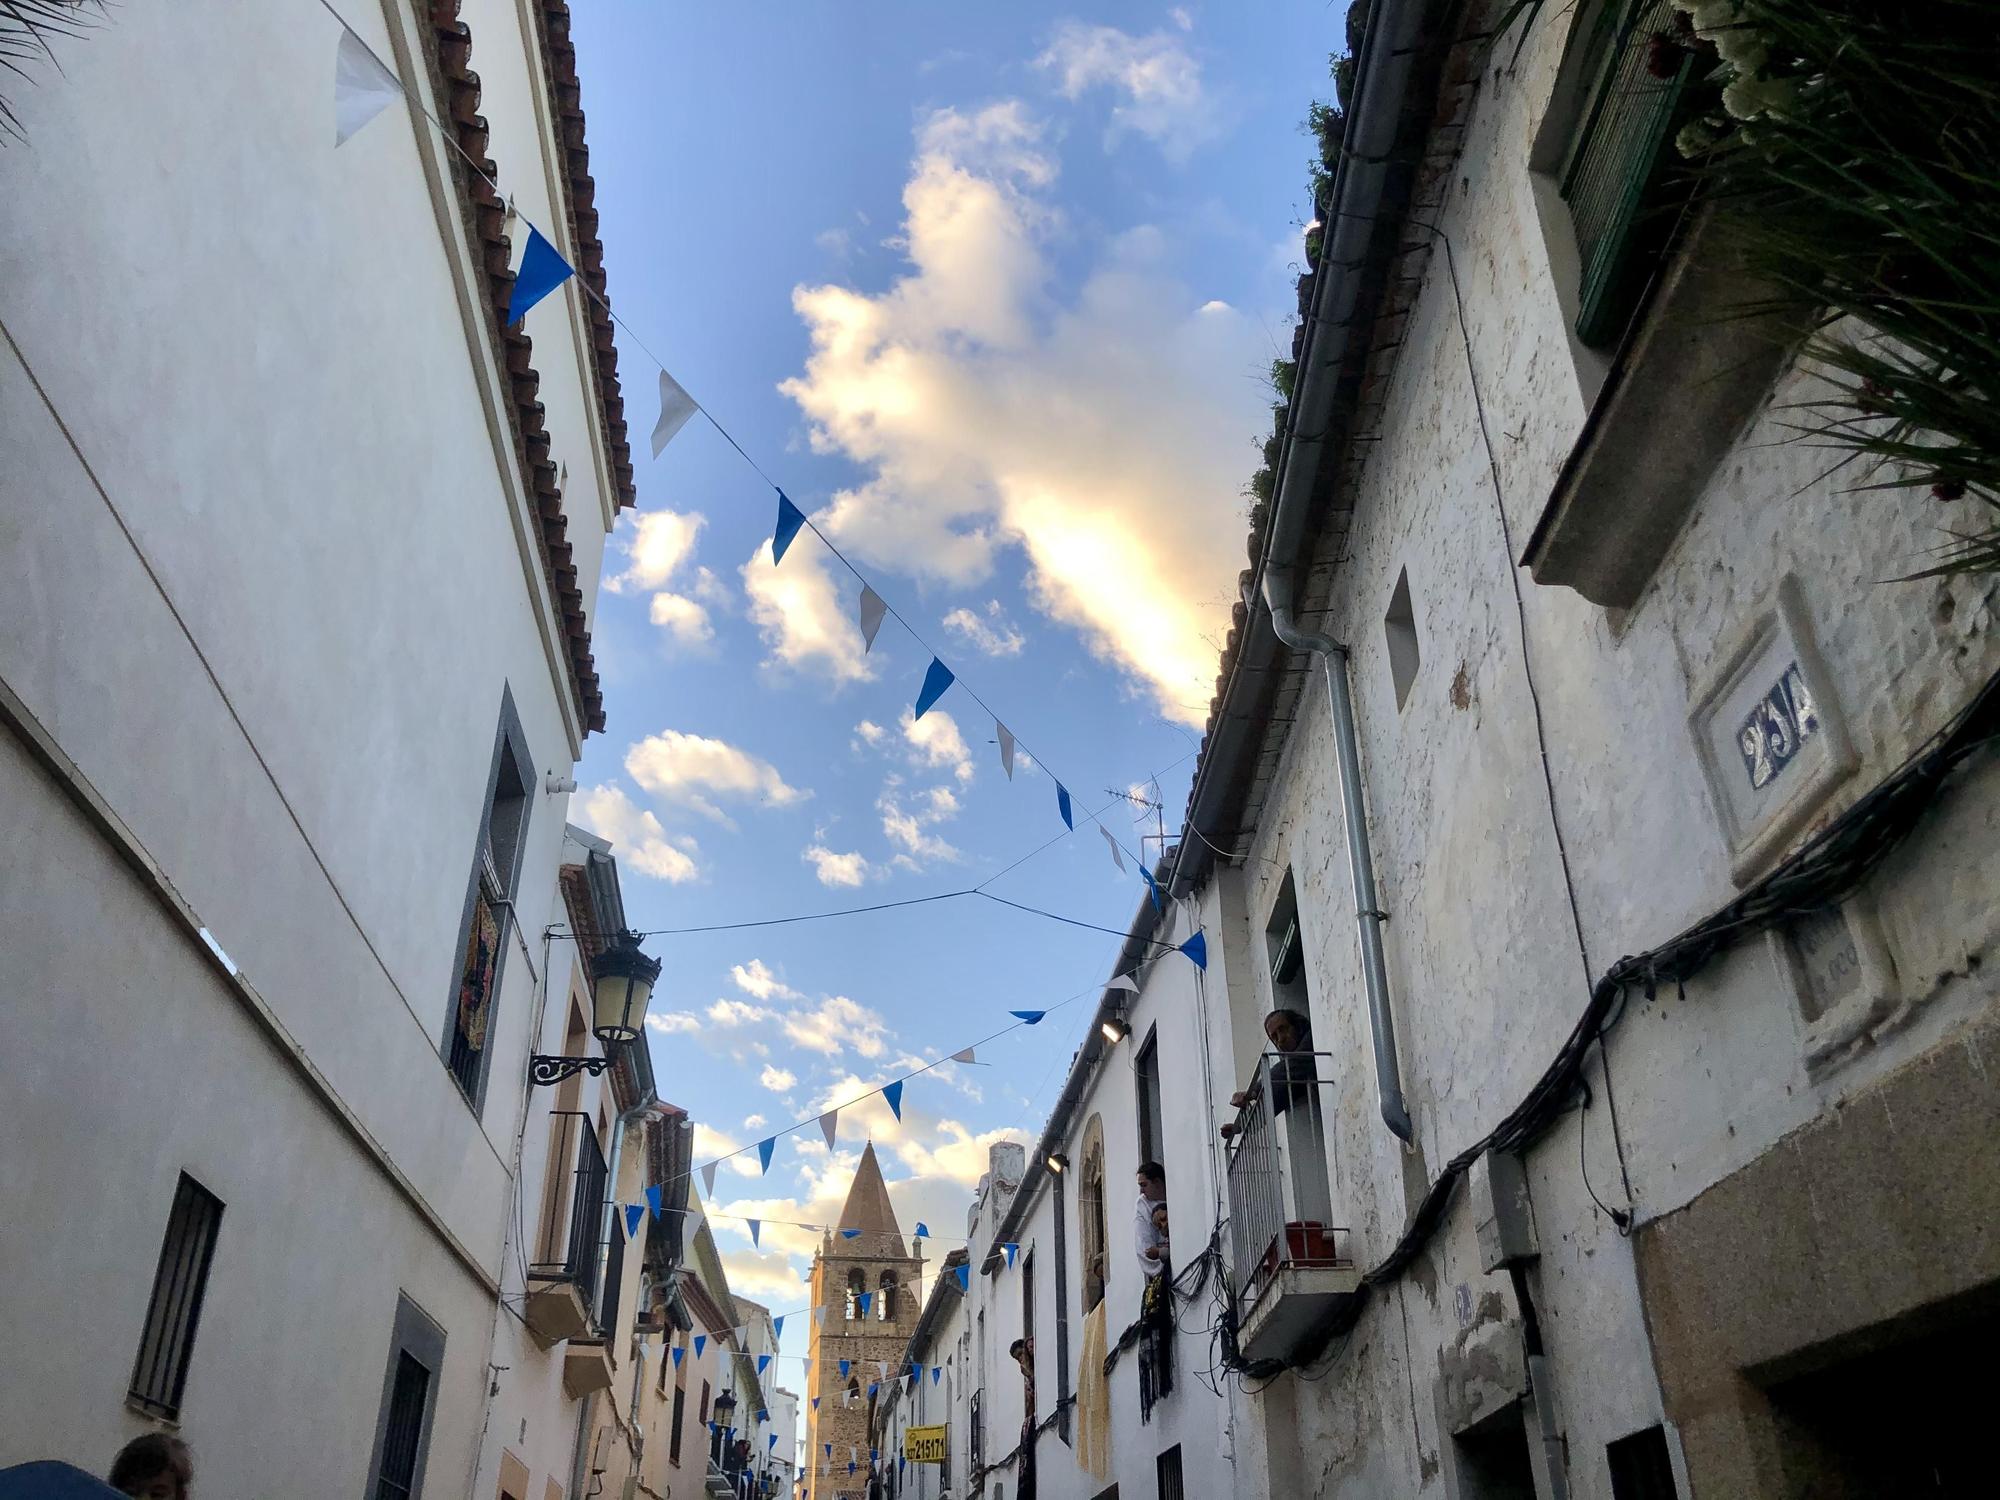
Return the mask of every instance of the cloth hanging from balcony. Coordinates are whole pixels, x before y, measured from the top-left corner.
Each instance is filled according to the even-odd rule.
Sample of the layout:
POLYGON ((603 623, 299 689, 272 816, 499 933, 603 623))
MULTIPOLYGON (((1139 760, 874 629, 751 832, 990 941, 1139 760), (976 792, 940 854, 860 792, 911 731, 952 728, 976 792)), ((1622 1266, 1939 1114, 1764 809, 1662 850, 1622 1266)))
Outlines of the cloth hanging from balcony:
POLYGON ((1139 1385, 1142 1420, 1149 1420, 1153 1405, 1170 1393, 1173 1387, 1173 1345, 1175 1326, 1171 1268, 1162 1261, 1160 1274, 1147 1277, 1143 1286, 1139 1341, 1139 1385))
POLYGON ((1075 1402, 1077 1418, 1076 1455, 1079 1467, 1100 1481, 1108 1476, 1110 1467, 1110 1422, 1108 1381, 1104 1368, 1107 1351, 1106 1303, 1102 1299, 1084 1319, 1075 1402))
POLYGON ((458 1002, 458 1029, 467 1046, 474 1051, 483 1050, 491 1007, 493 979, 499 953, 500 929, 498 911, 487 902, 483 892, 475 897, 473 918, 468 938, 458 1002))

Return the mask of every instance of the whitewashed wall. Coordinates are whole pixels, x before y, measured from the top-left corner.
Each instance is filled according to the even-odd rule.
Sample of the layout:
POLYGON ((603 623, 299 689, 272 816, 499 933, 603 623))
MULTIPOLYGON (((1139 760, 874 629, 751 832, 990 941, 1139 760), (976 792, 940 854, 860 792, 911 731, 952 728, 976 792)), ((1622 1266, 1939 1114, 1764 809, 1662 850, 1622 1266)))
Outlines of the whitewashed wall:
MULTIPOLYGON (((337 27, 317 5, 118 7, 31 84, 10 89, 29 142, 0 156, 0 316, 13 346, 0 354, 0 676, 254 985, 280 1040, 257 1037, 224 974, 152 915, 128 876, 7 741, 14 853, 0 877, 0 1001, 17 1027, 0 1062, 0 1126, 9 1140, 63 1143, 45 1152, 11 1151, 0 1184, 0 1253, 15 1268, 16 1333, 46 1357, 0 1376, 0 1462, 52 1453, 98 1469, 140 1425, 121 1400, 176 1172, 191 1169, 229 1205, 182 1417, 207 1491, 278 1494, 308 1471, 331 1492, 362 1488, 399 1287, 448 1335, 428 1482, 454 1488, 468 1476, 480 1424, 537 952, 513 945, 498 1004, 484 1111, 470 1111, 439 1061, 462 909, 503 690, 511 689, 538 775, 573 763, 578 732, 509 501, 511 453, 460 304, 468 288, 441 232, 459 213, 426 179, 443 148, 399 107, 335 152, 329 91, 337 27)), ((609 515, 571 290, 529 315, 581 571, 593 580, 609 515)), ((542 127, 497 80, 529 76, 512 6, 475 7, 475 52, 503 175, 525 205, 547 177, 542 127)), ((564 808, 536 790, 519 886, 518 932, 548 925, 564 808)), ((353 15, 377 50, 394 56, 387 17, 415 36, 402 7, 353 15)))

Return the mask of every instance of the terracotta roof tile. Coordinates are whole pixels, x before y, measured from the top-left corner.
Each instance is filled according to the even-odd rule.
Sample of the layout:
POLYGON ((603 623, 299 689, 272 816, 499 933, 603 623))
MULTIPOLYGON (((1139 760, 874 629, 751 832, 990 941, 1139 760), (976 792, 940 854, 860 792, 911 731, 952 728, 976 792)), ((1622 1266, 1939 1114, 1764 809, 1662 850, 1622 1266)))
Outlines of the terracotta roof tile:
MULTIPOLYGON (((603 730, 606 722, 579 580, 569 544, 557 469, 552 459, 531 340, 522 327, 507 325, 506 312, 514 280, 505 206, 491 185, 499 170, 485 154, 490 133, 480 110, 480 79, 471 68, 472 42, 469 29, 458 17, 459 0, 432 0, 430 35, 441 94, 460 147, 477 163, 484 178, 455 158, 453 174, 487 283, 487 297, 512 398, 511 417, 519 463, 539 519, 538 538, 544 571, 566 640, 572 688, 587 732, 603 730)), ((622 407, 613 427, 611 409, 605 408, 606 425, 623 441, 622 407)), ((620 484, 629 483, 630 463, 626 453, 620 484)), ((597 287, 602 284, 600 245, 597 287)), ((615 394, 615 371, 608 390, 615 394)))

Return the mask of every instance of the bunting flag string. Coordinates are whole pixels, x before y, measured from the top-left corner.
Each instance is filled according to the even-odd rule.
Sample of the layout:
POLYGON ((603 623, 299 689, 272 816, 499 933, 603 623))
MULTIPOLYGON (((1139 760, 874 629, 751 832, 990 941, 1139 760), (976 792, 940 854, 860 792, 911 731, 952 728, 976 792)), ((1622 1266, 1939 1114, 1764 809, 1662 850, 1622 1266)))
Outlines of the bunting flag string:
POLYGON ((900 1079, 884 1086, 881 1092, 891 1111, 898 1122, 902 1119, 901 1101, 904 1084, 900 1079))
POLYGON ((344 144, 405 92, 397 75, 343 21, 335 62, 335 148, 344 144))
MULTIPOLYGON (((1056 785, 1057 802, 1059 814, 1066 828, 1074 832, 1074 821, 1070 794, 1059 781, 1056 785)), ((1106 836, 1110 837, 1107 830, 1106 836)))
POLYGON ((760 1248, 760 1238, 761 1220, 754 1218, 747 1218, 746 1222, 748 1226, 749 1235, 754 1248, 760 1248))
POLYGON ((1123 855, 1117 842, 1100 823, 1098 830, 1103 837, 1115 866, 1121 874, 1125 873, 1125 865, 1123 855))
POLYGON ((994 722, 1000 761, 1006 778, 1011 782, 1014 774, 1015 746, 1015 738, 1006 725, 996 718, 994 722))
POLYGON ((645 1208, 642 1204, 625 1205, 623 1209, 627 1239, 632 1238, 636 1233, 639 1225, 645 1214, 645 1208))
POLYGON ((778 511, 773 535, 772 546, 774 565, 780 563, 806 521, 805 515, 780 489, 777 493, 778 511))
POLYGON ((757 1145, 761 1173, 768 1174, 775 1148, 776 1136, 761 1140, 757 1145))
POLYGON ((967 1047, 951 1054, 951 1061, 967 1064, 973 1064, 976 1060, 974 1047, 967 1047))
POLYGON ((920 719, 932 708, 955 681, 955 674, 938 658, 933 656, 923 684, 915 703, 914 719, 920 719))
POLYGON ((858 609, 860 629, 864 639, 864 653, 870 652, 887 612, 887 604, 871 586, 864 583, 859 599, 858 609))
POLYGON ((574 270, 547 239, 531 223, 528 239, 510 296, 507 314, 507 326, 518 324, 528 311, 574 275, 574 270))

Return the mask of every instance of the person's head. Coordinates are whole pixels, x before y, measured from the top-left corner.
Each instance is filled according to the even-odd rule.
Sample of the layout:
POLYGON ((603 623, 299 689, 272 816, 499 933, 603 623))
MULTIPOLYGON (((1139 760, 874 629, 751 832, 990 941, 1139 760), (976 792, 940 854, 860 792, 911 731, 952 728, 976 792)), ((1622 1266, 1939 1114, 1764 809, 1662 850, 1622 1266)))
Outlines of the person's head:
POLYGON ((133 1439, 117 1454, 109 1475, 109 1482, 114 1489, 137 1500, 187 1500, 192 1480, 191 1451, 182 1440, 169 1434, 154 1432, 133 1439))
POLYGON ((1151 1211, 1151 1219, 1154 1227, 1162 1233, 1166 1232, 1168 1225, 1168 1212, 1167 1205, 1163 1202, 1156 1202, 1151 1211))
POLYGON ((1275 1049, 1282 1052, 1304 1051, 1310 1049, 1311 1032, 1309 1020, 1300 1012, 1288 1009, 1278 1009, 1267 1015, 1264 1022, 1265 1033, 1275 1049))
POLYGON ((1163 1165, 1156 1161, 1147 1161, 1137 1169, 1137 1181, 1140 1192, 1151 1201, 1162 1201, 1166 1196, 1166 1174, 1163 1165))
POLYGON ((1017 1363, 1023 1361, 1026 1353, 1026 1339, 1017 1338, 1010 1344, 1009 1354, 1017 1363))

